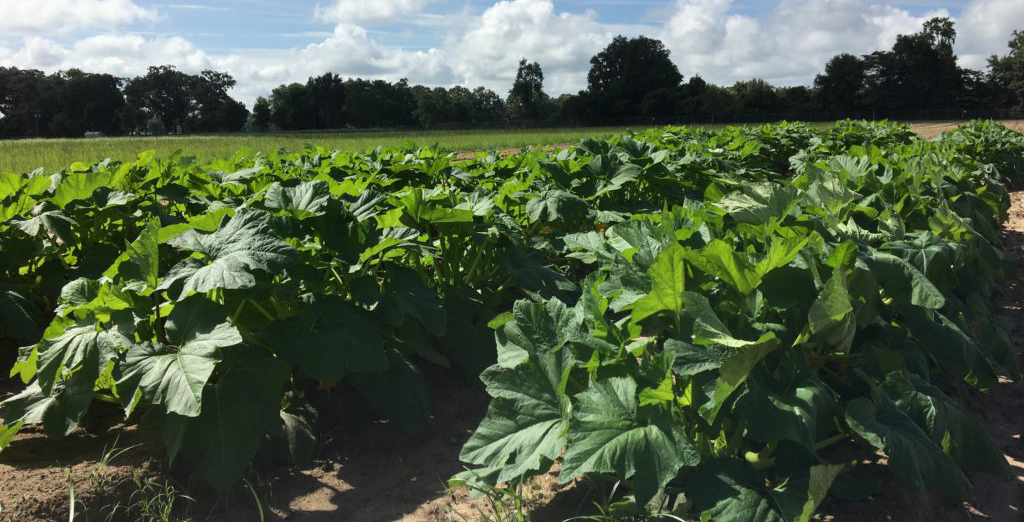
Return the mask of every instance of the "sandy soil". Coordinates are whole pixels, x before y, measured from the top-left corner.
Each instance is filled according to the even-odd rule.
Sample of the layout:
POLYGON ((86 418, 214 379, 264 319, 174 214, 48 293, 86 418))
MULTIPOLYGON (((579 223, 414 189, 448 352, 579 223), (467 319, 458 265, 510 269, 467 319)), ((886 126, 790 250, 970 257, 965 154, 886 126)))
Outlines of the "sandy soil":
MULTIPOLYGON (((313 468, 303 470, 284 468, 251 476, 250 481, 261 502, 267 520, 378 522, 439 522, 479 520, 478 510, 489 510, 485 503, 469 501, 467 491, 448 491, 445 480, 463 468, 457 453, 486 410, 487 398, 478 386, 458 379, 438 382, 433 396, 434 412, 426 432, 412 436, 383 421, 350 423, 354 426, 331 433, 313 468)), ((89 514, 80 520, 104 520, 112 505, 126 500, 136 489, 132 474, 173 483, 199 499, 189 513, 189 519, 237 522, 259 519, 250 491, 240 491, 230 498, 220 500, 191 483, 181 471, 163 469, 163 451, 157 435, 117 423, 117 411, 108 411, 62 442, 46 440, 39 430, 25 430, 0 459, 0 522, 29 522, 68 519, 70 492, 74 490, 76 512, 89 514), (104 454, 110 454, 116 438, 116 448, 127 450, 102 464, 104 454)), ((1004 380, 988 396, 971 392, 962 402, 982 423, 1013 465, 1014 478, 970 477, 975 487, 975 501, 961 505, 902 486, 875 455, 857 455, 864 463, 859 470, 877 484, 867 499, 858 501, 829 501, 823 508, 823 521, 839 522, 878 520, 917 522, 1024 521, 1024 420, 1024 384, 1004 380)), ((549 522, 565 520, 591 504, 590 487, 582 483, 559 487, 551 474, 537 479, 522 493, 535 508, 534 521, 549 522)), ((1005 224, 1004 239, 1009 260, 1024 276, 1024 192, 1014 193, 1010 221, 1005 224)), ((1014 281, 1001 304, 1019 353, 1024 350, 1024 287, 1014 281)), ((937 135, 955 124, 930 124, 914 126, 923 136, 937 135)), ((0 398, 14 391, 14 384, 0 379, 0 398)), ((1015 122, 1022 131, 1024 123, 1015 122)))
MULTIPOLYGON (((928 122, 926 123, 912 123, 912 130, 926 139, 932 139, 940 135, 945 132, 954 128, 962 122, 928 122)), ((1018 120, 999 121, 1009 128, 1024 132, 1024 121, 1018 120)))

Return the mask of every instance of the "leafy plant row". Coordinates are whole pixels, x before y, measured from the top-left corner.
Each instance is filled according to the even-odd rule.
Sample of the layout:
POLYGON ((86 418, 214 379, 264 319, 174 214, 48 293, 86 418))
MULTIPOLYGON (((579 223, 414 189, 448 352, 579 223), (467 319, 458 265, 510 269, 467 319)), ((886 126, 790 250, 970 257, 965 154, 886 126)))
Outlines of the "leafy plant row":
POLYGON ((851 467, 829 449, 842 442, 885 453, 892 471, 911 486, 965 500, 971 494, 968 472, 1009 474, 1005 458, 980 426, 950 395, 960 382, 984 391, 997 382, 997 368, 1019 377, 1019 362, 992 304, 1006 272, 998 229, 1009 202, 1001 180, 1020 178, 1019 156, 996 152, 1019 147, 1021 138, 992 125, 976 124, 934 142, 911 140, 883 148, 812 139, 809 147, 791 157, 788 174, 769 181, 737 171, 714 171, 709 183, 659 212, 636 216, 604 231, 565 235, 566 255, 591 267, 578 300, 519 301, 497 331, 498 362, 481 376, 493 400, 484 421, 462 450, 462 459, 478 468, 459 474, 452 482, 491 486, 549 472, 557 462, 560 483, 595 474, 626 482, 632 490, 631 501, 617 506, 622 513, 657 512, 715 520, 809 521, 837 478, 851 467))
POLYGON ((521 480, 560 462, 563 481, 584 475, 616 476, 631 485, 636 502, 727 519, 754 508, 767 519, 807 519, 844 467, 829 459, 828 446, 850 439, 883 450, 897 474, 915 485, 964 497, 970 489, 962 470, 1005 472, 1005 462, 976 423, 948 396, 958 381, 982 389, 994 383, 997 367, 1018 372, 1005 332, 990 306, 1005 272, 997 228, 1009 202, 1001 182, 1019 178, 1019 135, 980 123, 931 142, 919 141, 902 125, 845 122, 824 131, 793 124, 721 130, 662 129, 602 142, 589 141, 560 153, 484 154, 466 162, 432 149, 339 153, 313 148, 296 154, 243 152, 205 166, 179 155, 163 161, 144 153, 135 163, 76 164, 62 173, 0 174, 0 337, 25 343, 12 370, 28 387, 1 405, 0 449, 26 424, 40 424, 50 437, 66 436, 100 407, 120 406, 128 418, 159 427, 171 461, 183 456, 213 487, 230 490, 261 450, 306 462, 313 451, 324 397, 356 394, 411 431, 422 427, 429 405, 429 367, 455 367, 482 378, 494 400, 480 428, 463 450, 464 461, 481 468, 458 479, 492 483, 521 480))

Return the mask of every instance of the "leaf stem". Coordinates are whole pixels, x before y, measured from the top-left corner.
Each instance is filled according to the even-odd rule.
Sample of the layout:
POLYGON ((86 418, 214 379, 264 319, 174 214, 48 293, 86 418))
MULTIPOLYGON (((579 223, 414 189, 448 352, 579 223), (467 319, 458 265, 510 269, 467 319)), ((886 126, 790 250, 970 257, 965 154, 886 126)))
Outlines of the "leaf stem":
POLYGON ((250 302, 267 320, 273 322, 275 319, 267 310, 254 300, 248 299, 246 301, 250 302))

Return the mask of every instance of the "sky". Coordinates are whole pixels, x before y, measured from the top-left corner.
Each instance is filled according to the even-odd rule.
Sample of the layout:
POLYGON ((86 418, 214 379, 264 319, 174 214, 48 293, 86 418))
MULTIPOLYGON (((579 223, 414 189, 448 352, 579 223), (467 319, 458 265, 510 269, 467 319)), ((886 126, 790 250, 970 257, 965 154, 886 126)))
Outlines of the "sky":
POLYGON ((723 84, 758 77, 777 85, 809 85, 831 57, 841 52, 864 54, 891 47, 898 34, 917 32, 923 21, 933 16, 952 16, 959 32, 956 49, 962 66, 983 69, 990 54, 1005 54, 1013 29, 1024 30, 1024 0, 929 0, 907 1, 825 0, 477 0, 170 0, 57 0, 0 0, 0 65, 39 69, 50 72, 71 67, 129 77, 144 73, 148 65, 170 64, 189 72, 212 69, 230 72, 239 83, 231 94, 249 105, 281 83, 299 82, 328 71, 347 77, 398 79, 433 86, 485 86, 505 95, 510 87, 520 58, 539 62, 545 73, 548 94, 572 93, 585 88, 590 59, 617 35, 653 37, 663 41, 684 77, 698 75, 713 83, 723 84))

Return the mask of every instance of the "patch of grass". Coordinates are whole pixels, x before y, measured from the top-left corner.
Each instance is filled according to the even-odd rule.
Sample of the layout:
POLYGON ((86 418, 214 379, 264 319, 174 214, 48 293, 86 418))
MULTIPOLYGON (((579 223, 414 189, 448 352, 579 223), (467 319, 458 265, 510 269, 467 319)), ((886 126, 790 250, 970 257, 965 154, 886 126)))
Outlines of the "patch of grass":
MULTIPOLYGON (((300 150, 309 144, 345 151, 366 151, 378 146, 395 147, 411 142, 422 146, 435 145, 452 150, 482 150, 568 143, 574 143, 584 138, 604 139, 631 129, 624 127, 553 129, 509 129, 426 131, 300 132, 294 133, 185 136, 8 140, 0 142, 0 172, 28 173, 40 167, 51 173, 60 170, 75 162, 93 163, 108 158, 124 161, 135 159, 139 153, 148 150, 155 150, 158 157, 166 157, 178 150, 203 162, 231 156, 241 149, 249 149, 255 152, 269 152, 281 149, 300 150)), ((639 132, 646 129, 642 126, 631 128, 639 132)))
POLYGON ((133 491, 124 505, 118 504, 112 506, 105 520, 111 522, 117 520, 133 520, 141 522, 169 522, 188 519, 187 512, 190 505, 194 503, 193 499, 183 494, 171 484, 152 478, 146 477, 140 470, 133 470, 131 479, 133 491))
POLYGON ((483 522, 533 522, 530 513, 531 502, 528 497, 529 491, 525 484, 520 483, 514 486, 498 487, 467 485, 473 490, 483 495, 485 506, 474 506, 476 512, 471 519, 455 511, 449 506, 448 518, 450 522, 468 522, 472 520, 483 522))

